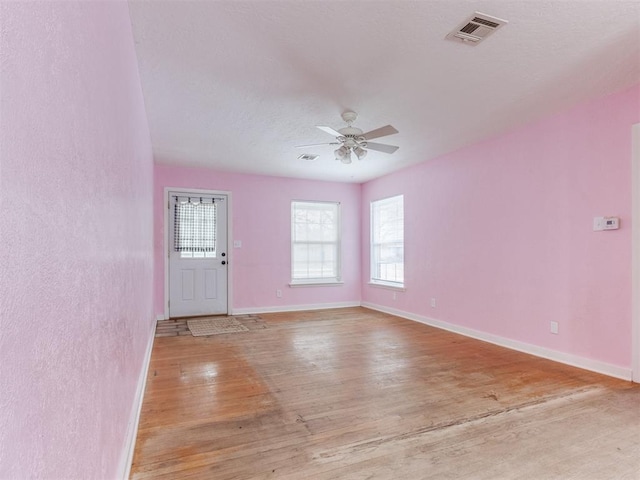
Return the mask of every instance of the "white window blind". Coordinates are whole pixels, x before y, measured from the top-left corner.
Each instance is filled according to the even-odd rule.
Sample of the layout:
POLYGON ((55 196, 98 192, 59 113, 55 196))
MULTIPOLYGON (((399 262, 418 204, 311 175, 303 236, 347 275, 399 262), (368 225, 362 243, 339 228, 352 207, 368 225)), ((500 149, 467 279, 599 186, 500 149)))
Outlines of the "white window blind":
POLYGON ((404 218, 403 195, 371 202, 371 258, 370 281, 374 283, 387 284, 393 286, 404 286, 404 218))
POLYGON ((339 203, 298 201, 293 201, 292 206, 292 283, 328 283, 340 281, 340 254, 339 241, 340 237, 339 224, 339 203))

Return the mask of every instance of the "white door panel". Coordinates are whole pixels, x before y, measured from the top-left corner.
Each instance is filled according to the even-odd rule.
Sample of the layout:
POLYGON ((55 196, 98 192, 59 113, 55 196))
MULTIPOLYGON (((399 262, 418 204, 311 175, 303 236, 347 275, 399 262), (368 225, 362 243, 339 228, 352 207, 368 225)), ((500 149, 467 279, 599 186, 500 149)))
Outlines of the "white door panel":
POLYGON ((169 192, 169 297, 169 316, 173 318, 189 316, 227 314, 227 199, 225 195, 197 194, 193 193, 169 192))
POLYGON ((184 301, 194 300, 195 296, 194 290, 195 276, 195 270, 191 269, 184 269, 180 271, 181 275, 181 285, 178 286, 181 292, 181 295, 180 299, 184 301))
POLYGON ((204 290, 205 288, 204 296, 206 299, 210 299, 212 300, 217 298, 217 277, 219 273, 219 269, 204 269, 204 290))

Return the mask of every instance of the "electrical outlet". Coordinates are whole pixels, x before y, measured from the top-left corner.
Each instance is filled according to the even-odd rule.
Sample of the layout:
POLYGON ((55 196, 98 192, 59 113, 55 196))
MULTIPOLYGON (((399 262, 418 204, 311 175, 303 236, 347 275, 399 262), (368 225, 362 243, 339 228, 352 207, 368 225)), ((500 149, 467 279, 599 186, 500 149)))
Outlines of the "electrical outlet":
POLYGON ((431 298, 431 299, 430 303, 432 308, 436 308, 436 300, 435 298, 431 298))
POLYGON ((559 323, 557 322, 551 321, 550 324, 550 332, 553 334, 558 334, 559 332, 559 323))
POLYGON ((392 296, 393 300, 396 300, 397 298, 397 292, 393 292, 392 296))
POLYGON ((281 289, 277 289, 276 291, 276 295, 278 298, 282 298, 282 291, 281 289))

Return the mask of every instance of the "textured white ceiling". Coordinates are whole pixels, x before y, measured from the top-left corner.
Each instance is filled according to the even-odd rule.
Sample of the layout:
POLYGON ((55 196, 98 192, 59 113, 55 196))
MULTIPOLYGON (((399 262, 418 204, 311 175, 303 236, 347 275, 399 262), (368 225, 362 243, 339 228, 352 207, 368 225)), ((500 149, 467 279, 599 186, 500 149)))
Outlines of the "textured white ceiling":
POLYGON ((167 164, 208 167, 230 171, 360 183, 421 161, 427 160, 593 98, 640 83, 640 1, 526 1, 518 0, 464 1, 456 0, 424 1, 146 1, 130 0, 130 12, 156 161, 167 164), (314 126, 344 127, 340 114, 349 108, 360 114, 354 125, 366 131, 391 123, 401 133, 375 141, 401 146, 394 155, 370 151, 365 159, 346 166, 334 159, 332 146, 298 149, 294 145, 332 141, 332 137, 314 126), (443 39, 447 34, 476 10, 510 21, 480 45, 471 47, 443 39), (296 159, 302 153, 317 153, 321 158, 312 162, 296 159))

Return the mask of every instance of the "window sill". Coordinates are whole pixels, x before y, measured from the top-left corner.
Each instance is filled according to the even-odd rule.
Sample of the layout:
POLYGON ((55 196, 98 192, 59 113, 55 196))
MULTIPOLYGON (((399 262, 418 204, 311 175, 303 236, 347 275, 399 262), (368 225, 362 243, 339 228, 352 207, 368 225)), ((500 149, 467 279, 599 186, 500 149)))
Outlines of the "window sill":
POLYGON ((341 281, 311 281, 309 282, 292 282, 288 285, 293 288, 304 287, 332 286, 339 286, 345 283, 341 281))
POLYGON ((370 286, 386 289, 398 291, 406 291, 406 289, 404 285, 399 285, 383 283, 373 282, 369 281, 368 284, 370 286))

